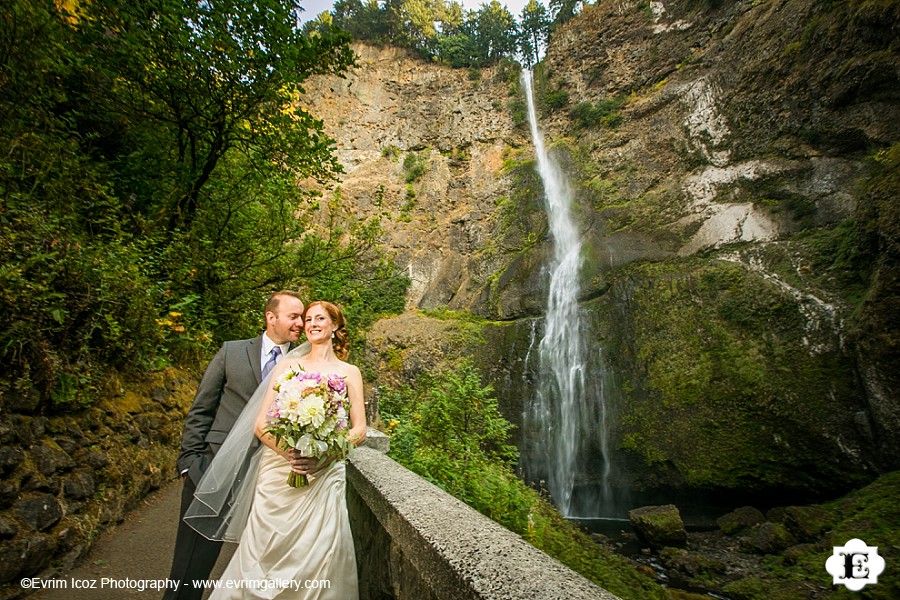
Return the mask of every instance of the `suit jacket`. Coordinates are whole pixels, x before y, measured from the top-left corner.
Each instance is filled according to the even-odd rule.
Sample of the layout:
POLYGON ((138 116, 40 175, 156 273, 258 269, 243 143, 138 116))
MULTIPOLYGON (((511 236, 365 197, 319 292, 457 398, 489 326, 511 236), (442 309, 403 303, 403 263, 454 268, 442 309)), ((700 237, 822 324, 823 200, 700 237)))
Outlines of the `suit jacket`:
POLYGON ((225 342, 209 364, 200 383, 192 405, 186 417, 181 452, 177 461, 177 467, 180 473, 187 469, 189 475, 195 484, 199 482, 213 455, 222 444, 245 405, 260 383, 261 371, 261 353, 262 335, 250 339, 225 342))

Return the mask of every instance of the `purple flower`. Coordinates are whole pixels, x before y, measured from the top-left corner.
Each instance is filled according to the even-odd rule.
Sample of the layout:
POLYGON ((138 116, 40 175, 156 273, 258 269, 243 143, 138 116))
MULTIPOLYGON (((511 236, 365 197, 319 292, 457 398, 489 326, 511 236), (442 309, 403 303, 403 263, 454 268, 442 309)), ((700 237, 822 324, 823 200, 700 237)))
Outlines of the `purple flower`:
POLYGON ((346 384, 343 378, 337 375, 329 375, 327 381, 328 387, 336 392, 343 392, 346 388, 346 384))

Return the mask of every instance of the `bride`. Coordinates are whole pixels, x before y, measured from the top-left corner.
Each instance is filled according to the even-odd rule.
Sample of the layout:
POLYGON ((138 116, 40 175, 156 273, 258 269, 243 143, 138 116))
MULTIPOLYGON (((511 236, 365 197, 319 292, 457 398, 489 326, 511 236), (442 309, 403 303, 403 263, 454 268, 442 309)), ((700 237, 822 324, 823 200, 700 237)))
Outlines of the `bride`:
POLYGON ((296 460, 295 452, 278 446, 273 435, 266 432, 267 414, 275 398, 272 382, 288 368, 326 375, 337 375, 345 381, 350 407, 349 441, 358 446, 364 439, 366 428, 362 377, 358 368, 343 361, 349 352, 345 319, 340 309, 329 302, 317 301, 309 304, 304 313, 304 329, 310 345, 309 353, 301 356, 292 352, 279 363, 253 396, 198 487, 194 501, 185 517, 185 521, 206 537, 240 542, 209 600, 263 598, 325 600, 355 600, 358 596, 356 562, 346 505, 344 460, 336 460, 315 473, 305 466, 309 461, 296 460), (286 484, 291 471, 309 476, 309 486, 296 488, 286 484), (255 444, 253 437, 258 438, 262 445, 255 444))

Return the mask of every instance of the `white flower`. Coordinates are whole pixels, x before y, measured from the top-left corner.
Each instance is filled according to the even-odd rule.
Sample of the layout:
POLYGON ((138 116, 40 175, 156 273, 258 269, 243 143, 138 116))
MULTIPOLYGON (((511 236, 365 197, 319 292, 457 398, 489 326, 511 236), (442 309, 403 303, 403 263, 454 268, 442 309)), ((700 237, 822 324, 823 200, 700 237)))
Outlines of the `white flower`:
POLYGON ((296 421, 303 426, 310 425, 314 428, 320 427, 326 418, 325 406, 322 397, 316 393, 308 396, 301 401, 297 407, 297 416, 296 421))
POLYGON ((302 456, 311 457, 317 457, 327 451, 328 445, 324 442, 320 440, 317 440, 308 434, 304 434, 298 441, 295 447, 300 451, 302 456))

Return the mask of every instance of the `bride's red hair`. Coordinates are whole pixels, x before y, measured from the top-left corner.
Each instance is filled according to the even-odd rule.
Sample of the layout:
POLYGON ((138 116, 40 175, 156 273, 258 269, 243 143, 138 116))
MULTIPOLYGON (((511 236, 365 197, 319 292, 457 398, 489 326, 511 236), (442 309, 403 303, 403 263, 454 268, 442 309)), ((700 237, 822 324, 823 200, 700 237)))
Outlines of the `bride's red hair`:
POLYGON ((312 301, 304 308, 303 320, 305 324, 306 314, 310 308, 317 306, 321 306, 337 326, 333 340, 333 348, 336 356, 341 360, 346 360, 349 355, 350 348, 349 343, 349 335, 346 328, 346 320, 340 308, 336 305, 330 302, 324 301, 312 301))

